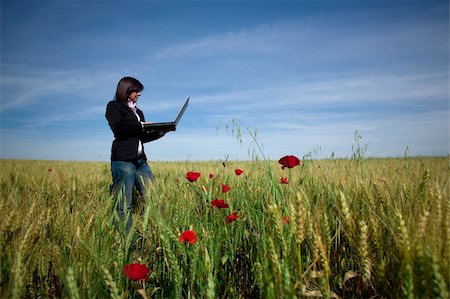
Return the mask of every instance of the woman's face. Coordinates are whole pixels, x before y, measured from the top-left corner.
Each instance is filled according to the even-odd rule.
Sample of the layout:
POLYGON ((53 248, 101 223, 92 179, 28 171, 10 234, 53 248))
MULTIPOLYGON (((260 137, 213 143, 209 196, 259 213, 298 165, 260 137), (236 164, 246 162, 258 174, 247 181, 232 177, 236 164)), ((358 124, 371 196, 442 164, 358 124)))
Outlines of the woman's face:
POLYGON ((133 103, 137 102, 138 99, 141 94, 140 92, 133 91, 129 96, 129 98, 133 103))

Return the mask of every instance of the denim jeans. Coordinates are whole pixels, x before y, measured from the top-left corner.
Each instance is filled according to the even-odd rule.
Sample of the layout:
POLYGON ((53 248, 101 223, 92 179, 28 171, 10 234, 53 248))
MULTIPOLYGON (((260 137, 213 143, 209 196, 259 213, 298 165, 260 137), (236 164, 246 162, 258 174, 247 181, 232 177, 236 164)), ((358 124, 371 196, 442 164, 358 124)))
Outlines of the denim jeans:
MULTIPOLYGON (((125 230, 128 233, 133 225, 132 212, 134 205, 133 194, 134 188, 135 186, 140 194, 144 194, 145 185, 150 182, 154 183, 154 178, 150 168, 145 159, 137 159, 131 162, 121 161, 111 161, 111 168, 113 183, 112 189, 115 200, 115 206, 119 217, 122 222, 126 221, 125 230)), ((115 222, 116 228, 118 225, 117 220, 115 222)))

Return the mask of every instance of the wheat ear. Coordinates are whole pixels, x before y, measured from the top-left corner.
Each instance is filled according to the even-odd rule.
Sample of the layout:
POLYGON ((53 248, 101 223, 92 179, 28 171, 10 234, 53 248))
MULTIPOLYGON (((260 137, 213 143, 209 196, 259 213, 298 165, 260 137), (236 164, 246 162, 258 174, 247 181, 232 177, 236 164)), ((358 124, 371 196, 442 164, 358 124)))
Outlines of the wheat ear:
POLYGON ((68 290, 69 290, 70 297, 74 299, 79 299, 80 297, 80 296, 78 288, 76 281, 74 272, 72 267, 69 267, 67 273, 66 277, 68 290))
POLYGON ((365 221, 361 220, 359 222, 360 233, 359 248, 361 269, 363 281, 366 285, 370 282, 371 278, 372 268, 372 264, 369 258, 368 234, 368 227, 365 221))
POLYGON ((402 263, 402 276, 401 283, 402 283, 401 287, 404 297, 413 299, 414 297, 413 271, 411 260, 411 250, 409 238, 405 222, 401 213, 398 210, 396 213, 397 224, 397 228, 399 232, 398 240, 399 240, 400 249, 403 254, 404 261, 402 263))
POLYGON ((269 237, 267 241, 269 258, 272 264, 276 281, 276 282, 278 286, 277 291, 278 289, 280 297, 282 298, 283 296, 282 291, 283 293, 282 274, 281 265, 278 254, 276 252, 274 244, 273 239, 269 237))
POLYGON ((353 238, 354 226, 351 216, 347 200, 343 192, 341 190, 340 193, 340 197, 341 211, 343 215, 344 218, 344 222, 346 226, 347 231, 347 235, 349 238, 353 238))
POLYGON ((104 265, 102 265, 101 268, 106 285, 109 287, 110 291, 111 298, 118 299, 122 298, 121 297, 119 294, 119 289, 118 291, 117 285, 113 279, 112 275, 104 265))
POLYGON ((300 246, 305 238, 305 213, 306 215, 305 209, 303 205, 303 201, 302 197, 300 193, 297 193, 296 208, 295 221, 296 219, 296 230, 297 242, 300 246))
POLYGON ((204 254, 205 266, 208 273, 207 278, 207 286, 206 295, 208 299, 212 299, 216 298, 215 289, 215 281, 213 275, 213 269, 212 265, 208 251, 206 247, 204 247, 204 254))

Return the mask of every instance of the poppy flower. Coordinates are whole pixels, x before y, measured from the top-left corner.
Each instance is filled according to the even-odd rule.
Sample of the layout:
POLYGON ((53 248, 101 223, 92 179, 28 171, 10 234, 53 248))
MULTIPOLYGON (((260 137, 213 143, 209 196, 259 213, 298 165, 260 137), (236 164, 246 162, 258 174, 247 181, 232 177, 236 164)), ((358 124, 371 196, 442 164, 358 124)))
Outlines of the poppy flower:
POLYGON ((221 208, 227 208, 229 207, 228 203, 227 205, 223 199, 215 199, 211 201, 211 205, 214 207, 221 208))
POLYGON ((288 168, 292 168, 298 165, 300 165, 301 162, 296 156, 292 155, 287 155, 289 156, 285 156, 280 159, 279 162, 282 166, 282 170, 283 169, 286 167, 288 168))
POLYGON ((288 184, 288 179, 284 177, 281 177, 280 182, 280 183, 284 184, 288 184))
POLYGON ((142 280, 148 280, 148 275, 150 271, 146 264, 133 263, 135 264, 129 264, 123 267, 124 271, 124 272, 127 277, 131 280, 135 281, 142 280))
POLYGON ((185 243, 186 242, 191 243, 189 244, 194 244, 196 243, 198 239, 196 234, 195 231, 191 230, 187 230, 180 234, 179 238, 179 242, 185 243))
POLYGON ((238 214, 237 216, 237 212, 233 212, 233 213, 227 216, 226 219, 226 224, 228 224, 234 221, 239 218, 241 217, 238 214))
POLYGON ((214 178, 214 174, 212 173, 210 173, 209 176, 210 179, 214 178))
POLYGON ((222 191, 224 193, 226 193, 232 189, 228 186, 224 184, 221 185, 222 191))
POLYGON ((240 175, 244 172, 242 169, 238 168, 236 169, 235 170, 235 174, 239 176, 240 175))
POLYGON ((187 172, 185 176, 190 182, 194 182, 198 180, 198 179, 201 175, 201 173, 197 172, 187 172))
POLYGON ((285 225, 290 223, 290 220, 289 215, 288 217, 287 215, 283 217, 283 222, 285 225))

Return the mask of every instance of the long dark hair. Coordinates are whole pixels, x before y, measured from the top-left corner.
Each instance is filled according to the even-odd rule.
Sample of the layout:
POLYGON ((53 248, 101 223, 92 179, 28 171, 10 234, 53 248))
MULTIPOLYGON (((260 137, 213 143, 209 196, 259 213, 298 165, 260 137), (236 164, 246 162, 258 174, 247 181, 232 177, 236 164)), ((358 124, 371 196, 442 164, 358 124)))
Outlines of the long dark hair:
POLYGON ((128 101, 129 95, 133 92, 141 92, 144 88, 144 87, 137 79, 130 77, 123 77, 119 82, 117 86, 116 94, 115 95, 115 99, 119 101, 126 106, 128 101))

